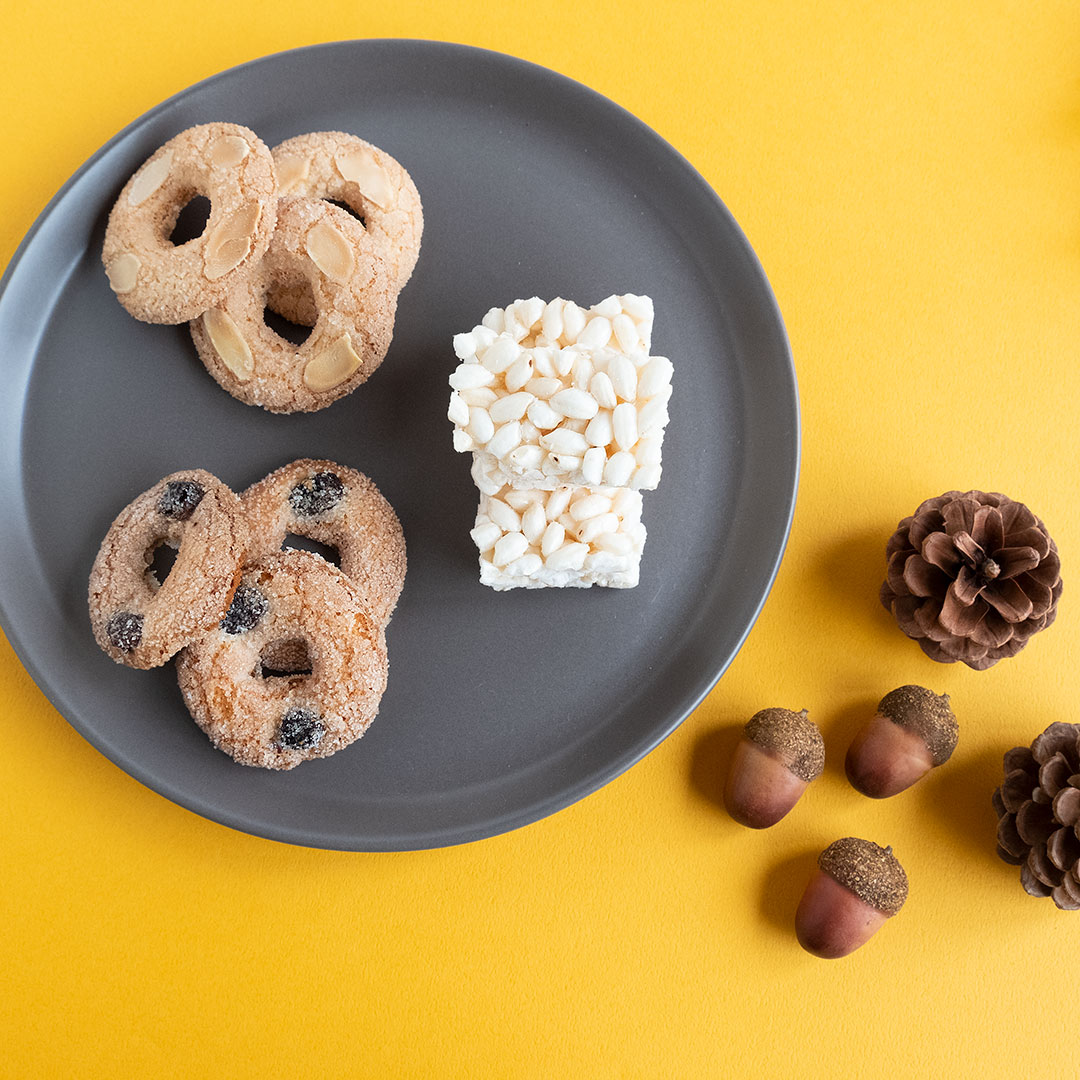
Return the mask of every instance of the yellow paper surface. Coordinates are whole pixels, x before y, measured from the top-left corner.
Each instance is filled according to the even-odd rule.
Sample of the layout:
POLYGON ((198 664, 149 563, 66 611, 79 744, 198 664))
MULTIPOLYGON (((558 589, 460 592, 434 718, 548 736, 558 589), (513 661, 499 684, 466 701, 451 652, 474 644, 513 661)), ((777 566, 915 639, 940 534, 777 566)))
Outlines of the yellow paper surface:
POLYGON ((730 207, 764 263, 787 323, 800 381, 804 427, 802 486, 789 552, 760 621, 728 673, 696 714, 641 765, 578 805, 523 830, 459 849, 383 856, 303 850, 249 837, 203 820, 143 788, 87 745, 46 702, 5 643, 0 651, 0 972, 0 1075, 14 1077, 862 1077, 1074 1075, 1080 917, 1024 895, 1016 871, 995 859, 991 798, 1003 752, 1055 720, 1074 721, 1080 637, 1072 585, 1080 547, 1076 492, 1080 252, 1080 9, 1071 2, 596 3, 281 3, 66 3, 8 6, 1 77, 0 261, 5 263, 52 193, 103 141, 163 98, 216 71, 272 51, 340 37, 405 36, 455 40, 510 52, 581 80, 636 113, 690 159, 730 207), (1060 546, 1067 586, 1058 622, 1018 656, 984 673, 934 664, 896 630, 876 600, 887 536, 924 497, 969 486, 1007 492, 1042 515, 1060 546), (790 927, 797 899, 822 846, 849 833, 892 844, 912 879, 909 904, 866 948, 844 961, 820 962, 799 950, 790 927), (827 736, 827 770, 788 819, 765 834, 737 828, 715 801, 737 729, 758 707, 807 707, 827 736), (909 681, 951 693, 963 734, 953 761, 908 793, 881 803, 858 796, 842 777, 845 746, 883 692, 909 681))

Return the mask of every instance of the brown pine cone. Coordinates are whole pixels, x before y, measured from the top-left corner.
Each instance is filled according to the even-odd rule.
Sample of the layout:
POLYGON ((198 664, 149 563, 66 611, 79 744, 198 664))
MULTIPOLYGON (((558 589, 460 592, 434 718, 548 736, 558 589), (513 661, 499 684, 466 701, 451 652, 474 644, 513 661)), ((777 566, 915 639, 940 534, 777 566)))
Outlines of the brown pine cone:
POLYGON ((1058 551, 1041 520, 1023 504, 997 493, 951 491, 922 503, 913 515, 902 520, 887 546, 887 578, 880 590, 881 601, 892 613, 903 632, 915 639, 930 658, 942 662, 961 661, 980 671, 1020 651, 1033 634, 1051 624, 1062 589, 1058 551))
POLYGON ((1080 908, 1080 724, 1054 723, 1028 747, 1017 747, 1004 756, 1005 779, 994 793, 993 804, 998 816, 998 854, 1005 862, 1021 866, 1021 881, 1028 894, 1039 897, 1051 896, 1058 907, 1068 911, 1080 908))

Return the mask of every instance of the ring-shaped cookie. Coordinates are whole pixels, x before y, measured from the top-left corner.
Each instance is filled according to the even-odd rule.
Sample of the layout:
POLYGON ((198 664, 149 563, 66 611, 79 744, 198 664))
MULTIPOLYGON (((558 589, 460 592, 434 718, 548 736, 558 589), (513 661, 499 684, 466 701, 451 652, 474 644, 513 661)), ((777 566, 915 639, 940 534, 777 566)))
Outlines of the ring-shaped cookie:
POLYGON ((340 570, 311 552, 291 550, 264 557, 246 566, 232 605, 219 626, 198 637, 181 653, 177 663, 179 685, 189 711, 214 744, 242 764, 275 769, 290 769, 310 758, 329 756, 362 736, 374 718, 388 679, 384 631, 369 617, 351 581, 340 570))
POLYGON ((141 669, 162 665, 201 631, 220 622, 233 597, 247 550, 248 526, 238 497, 213 475, 202 470, 187 470, 169 475, 131 502, 114 520, 97 554, 89 580, 89 608, 94 635, 101 648, 117 662, 141 669), (163 544, 177 549, 176 561, 160 586, 151 568, 156 549, 163 544))
MULTIPOLYGON (((420 196, 408 172, 391 155, 354 135, 330 131, 299 135, 282 143, 272 149, 280 196, 298 195, 341 202, 360 218, 369 234, 383 246, 394 269, 398 291, 408 282, 420 252, 423 218, 420 196)), ((274 310, 288 319, 308 325, 304 310, 288 311, 275 305, 274 310)))
POLYGON ((136 318, 153 323, 177 324, 189 321, 218 303, 260 262, 274 230, 277 204, 276 179, 270 151, 254 132, 240 125, 217 122, 186 129, 158 149, 127 182, 109 216, 102 257, 110 285, 123 306, 136 318), (197 194, 208 198, 212 207, 202 235, 176 246, 169 239, 182 209, 197 194))
POLYGON ((404 583, 406 568, 406 550, 403 532, 395 511, 368 476, 331 461, 303 459, 284 466, 247 489, 240 497, 250 527, 252 559, 280 550, 288 534, 306 537, 338 550, 341 569, 352 580, 373 617, 380 624, 388 623, 404 583))
POLYGON ((238 399, 280 413, 317 410, 327 406, 366 380, 383 360, 393 335, 397 291, 375 245, 361 226, 346 212, 326 201, 297 197, 279 201, 276 227, 269 249, 254 274, 222 302, 191 323, 191 334, 203 363, 221 386, 238 399), (266 325, 264 313, 271 290, 300 286, 310 289, 316 314, 310 336, 297 347, 266 325))

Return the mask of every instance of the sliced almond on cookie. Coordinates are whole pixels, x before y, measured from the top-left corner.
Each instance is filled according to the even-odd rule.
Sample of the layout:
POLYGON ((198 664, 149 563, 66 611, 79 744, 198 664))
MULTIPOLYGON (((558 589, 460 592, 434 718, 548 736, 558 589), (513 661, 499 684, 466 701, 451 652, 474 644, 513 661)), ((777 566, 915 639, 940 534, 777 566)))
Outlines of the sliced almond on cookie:
POLYGON ((366 148, 348 149, 341 147, 335 152, 334 161, 341 176, 347 181, 356 183, 362 195, 384 210, 390 209, 393 201, 393 193, 389 179, 384 169, 378 164, 370 150, 366 148))
POLYGON ((284 195, 290 193, 306 179, 309 173, 311 163, 308 157, 288 156, 275 160, 275 168, 278 185, 278 195, 284 195))
POLYGON ((209 155, 211 162, 216 166, 227 168, 237 165, 243 161, 249 154, 249 147, 247 141, 239 135, 227 135, 216 139, 210 148, 209 155))
POLYGON ((342 383, 357 371, 363 362, 353 349, 348 334, 344 335, 310 361, 305 368, 303 378, 305 385, 314 392, 324 392, 342 383))
POLYGON ((338 283, 346 283, 355 272, 355 260, 352 249, 344 235, 334 226, 327 222, 321 221, 314 225, 308 233, 305 242, 306 251, 317 268, 330 279, 338 283))
POLYGON ((167 150, 146 164, 135 176, 128 192, 128 203, 133 206, 139 205, 149 197, 162 185, 169 174, 173 161, 173 150, 167 150))
POLYGON ((249 381, 253 373, 253 360, 250 348, 242 336, 234 320, 225 312, 219 309, 211 308, 202 315, 203 325, 212 344, 223 364, 242 383, 249 381))
POLYGON ((133 254, 124 252, 113 258, 107 266, 106 271, 110 285, 114 293, 121 294, 131 291, 135 286, 138 272, 141 266, 140 260, 133 254))
POLYGON ((204 274, 210 280, 217 280, 238 266, 247 256, 251 250, 254 233, 262 210, 257 202, 253 202, 242 208, 220 224, 207 241, 204 259, 204 274))

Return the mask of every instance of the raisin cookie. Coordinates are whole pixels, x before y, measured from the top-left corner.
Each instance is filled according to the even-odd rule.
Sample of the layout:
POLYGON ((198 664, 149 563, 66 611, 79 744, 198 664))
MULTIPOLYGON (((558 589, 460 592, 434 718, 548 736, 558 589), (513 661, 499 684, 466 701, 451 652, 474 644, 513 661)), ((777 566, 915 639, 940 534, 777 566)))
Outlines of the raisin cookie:
POLYGON ((199 632, 218 623, 230 606, 248 548, 248 523, 237 496, 213 475, 202 470, 185 470, 167 476, 128 505, 113 522, 97 554, 89 579, 89 607, 93 632, 100 647, 117 662, 142 669, 163 665, 199 632), (157 548, 164 544, 177 549, 175 563, 160 585, 151 568, 157 548))
POLYGON ((405 539, 396 513, 368 476, 330 461, 302 459, 280 468, 242 493, 241 501, 249 521, 253 557, 278 551, 289 533, 335 548, 340 556, 340 569, 352 580, 375 620, 384 625, 389 619, 404 583, 406 564, 405 539))
POLYGON ((292 550, 269 555, 247 565, 230 609, 218 625, 197 638, 180 653, 177 663, 179 685, 189 711, 214 744, 243 765, 288 770, 309 759, 331 755, 359 738, 373 721, 388 679, 384 631, 367 611, 354 585, 341 571, 314 553, 292 550))

